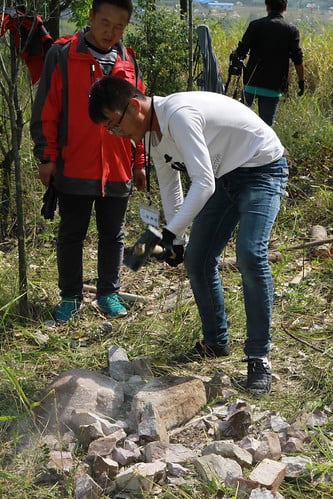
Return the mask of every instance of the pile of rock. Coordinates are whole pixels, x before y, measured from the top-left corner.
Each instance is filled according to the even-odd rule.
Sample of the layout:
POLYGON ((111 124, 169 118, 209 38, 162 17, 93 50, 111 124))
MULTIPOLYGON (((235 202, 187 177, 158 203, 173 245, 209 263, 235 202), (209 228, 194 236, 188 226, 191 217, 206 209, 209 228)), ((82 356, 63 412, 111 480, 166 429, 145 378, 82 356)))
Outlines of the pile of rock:
POLYGON ((328 421, 325 412, 302 414, 289 423, 281 417, 268 411, 262 412, 238 399, 227 376, 220 372, 212 378, 166 376, 154 378, 148 358, 137 358, 130 362, 124 349, 114 346, 109 349, 108 356, 109 376, 83 369, 72 369, 63 373, 49 386, 35 415, 43 435, 40 442, 49 449, 46 472, 38 478, 44 481, 75 473, 75 499, 97 498, 104 494, 116 498, 130 497, 171 487, 174 492, 184 483, 189 487, 213 480, 222 487, 230 487, 239 498, 281 498, 278 488, 286 477, 297 477, 306 473, 311 460, 302 454, 304 443, 308 437, 307 426, 318 426, 328 421), (206 403, 218 397, 223 401, 205 409, 206 403), (231 403, 222 402, 233 396, 235 400, 231 403), (194 439, 193 434, 202 436, 194 439))

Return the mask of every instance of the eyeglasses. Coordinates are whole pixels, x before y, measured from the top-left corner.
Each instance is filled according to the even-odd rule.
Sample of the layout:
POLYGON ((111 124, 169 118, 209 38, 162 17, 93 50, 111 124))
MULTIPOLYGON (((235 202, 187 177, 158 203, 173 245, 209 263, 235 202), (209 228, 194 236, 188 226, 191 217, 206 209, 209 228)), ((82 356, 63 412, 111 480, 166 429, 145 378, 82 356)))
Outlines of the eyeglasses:
POLYGON ((108 126, 108 124, 106 125, 107 133, 114 134, 120 133, 119 132, 121 127, 121 123, 125 115, 129 105, 129 103, 128 101, 117 123, 111 127, 108 126))

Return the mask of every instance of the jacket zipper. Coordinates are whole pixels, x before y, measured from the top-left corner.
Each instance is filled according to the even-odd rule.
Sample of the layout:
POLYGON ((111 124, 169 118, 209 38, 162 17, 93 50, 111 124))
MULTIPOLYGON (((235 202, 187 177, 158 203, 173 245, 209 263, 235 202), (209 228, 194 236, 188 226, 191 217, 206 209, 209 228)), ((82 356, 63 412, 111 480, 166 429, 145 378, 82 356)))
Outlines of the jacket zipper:
POLYGON ((90 80, 91 86, 92 86, 95 80, 95 66, 96 65, 92 64, 90 66, 90 80))

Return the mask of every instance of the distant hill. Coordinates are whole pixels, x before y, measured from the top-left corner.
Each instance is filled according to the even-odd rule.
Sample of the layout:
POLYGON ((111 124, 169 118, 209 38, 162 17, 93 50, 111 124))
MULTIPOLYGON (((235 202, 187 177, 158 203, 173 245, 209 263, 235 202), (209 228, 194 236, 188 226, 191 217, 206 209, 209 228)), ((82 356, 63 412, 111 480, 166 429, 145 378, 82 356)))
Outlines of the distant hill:
MULTIPOLYGON (((333 8, 333 0, 320 0, 312 2, 307 0, 288 0, 288 7, 290 8, 305 9, 310 8, 310 4, 312 7, 312 9, 327 10, 331 7, 333 8)), ((256 7, 260 7, 264 6, 264 0, 243 0, 240 2, 237 0, 231 3, 237 4, 235 3, 240 3, 246 6, 256 7)), ((164 5, 168 5, 172 6, 179 5, 179 0, 157 0, 157 4, 164 5)), ((198 1, 194 1, 194 3, 201 3, 198 1)), ((213 0, 207 0, 212 2, 213 0)))

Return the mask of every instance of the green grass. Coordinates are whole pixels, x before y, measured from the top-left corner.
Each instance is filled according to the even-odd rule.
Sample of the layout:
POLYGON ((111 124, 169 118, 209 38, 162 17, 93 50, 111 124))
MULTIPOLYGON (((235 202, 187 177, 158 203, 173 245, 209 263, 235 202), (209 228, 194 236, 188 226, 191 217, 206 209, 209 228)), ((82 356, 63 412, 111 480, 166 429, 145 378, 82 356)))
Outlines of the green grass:
MULTIPOLYGON (((37 454, 23 457, 19 451, 20 434, 12 433, 11 417, 24 417, 39 400, 40 394, 56 375, 72 367, 86 368, 106 373, 106 351, 114 343, 125 348, 130 358, 148 355, 152 360, 156 374, 194 374, 212 376, 222 365, 217 361, 177 369, 169 366, 167 360, 174 352, 184 350, 200 337, 200 322, 183 268, 167 269, 163 263, 153 262, 135 273, 123 268, 123 291, 142 295, 153 298, 149 303, 131 305, 127 319, 113 321, 114 331, 103 335, 98 327, 103 321, 91 305, 86 305, 70 325, 65 325, 53 330, 45 326, 44 321, 50 318, 51 309, 57 298, 54 244, 46 248, 38 248, 38 244, 30 253, 29 281, 33 283, 31 304, 35 315, 23 323, 15 318, 15 302, 3 320, 1 332, 0 411, 2 422, 0 433, 2 445, 0 460, 3 470, 0 481, 9 492, 3 497, 71 497, 72 478, 64 478, 51 487, 35 483, 35 477, 42 473, 43 448, 37 454), (49 335, 49 341, 42 346, 34 336, 37 330, 49 335), (170 306, 170 296, 175 302, 170 306)), ((299 411, 321 409, 331 404, 333 351, 332 347, 333 331, 332 291, 333 259, 313 260, 310 274, 296 286, 289 285, 292 279, 306 263, 307 255, 302 251, 288 252, 283 249, 301 241, 314 209, 313 199, 297 199, 289 198, 285 200, 272 236, 272 245, 282 251, 283 261, 271 265, 275 283, 276 295, 274 311, 272 360, 275 374, 279 379, 274 381, 274 395, 258 399, 245 396, 249 401, 271 411, 277 411, 289 420, 299 411), (294 224, 296 212, 299 224, 294 224)), ((238 273, 223 269, 221 275, 226 291, 226 303, 230 326, 231 344, 233 355, 222 362, 223 370, 232 377, 244 368, 242 362, 245 324, 240 277, 238 273)), ((281 492, 286 497, 328 497, 333 490, 329 483, 315 487, 310 476, 319 475, 327 471, 331 447, 332 423, 312 434, 308 450, 315 462, 308 479, 284 482, 281 492)), ((85 250, 85 278, 95 277, 95 264, 96 232, 92 225, 85 250)), ((134 235, 137 221, 137 202, 141 195, 134 195, 128 216, 129 242, 134 235)), ((186 489, 174 497, 202 497, 203 484, 197 483, 197 496, 186 489)), ((15 261, 15 250, 5 255, 5 261, 15 261)), ((234 249, 232 240, 226 251, 227 256, 233 255, 234 249)), ((165 497, 173 497, 171 492, 165 490, 165 497)))
MULTIPOLYGON (((101 333, 100 325, 104 321, 91 304, 92 296, 85 292, 87 303, 71 324, 52 329, 46 325, 58 300, 55 246, 58 217, 51 223, 40 218, 40 205, 43 189, 36 178, 27 138, 22 153, 24 177, 27 247, 29 318, 18 316, 17 250, 15 236, 1 242, 0 251, 0 497, 35 498, 72 497, 73 476, 63 477, 51 486, 40 483, 47 455, 43 447, 24 455, 20 449, 22 432, 13 425, 18 419, 23 421, 40 398, 42 392, 57 375, 69 368, 74 367, 106 372, 106 354, 109 346, 116 344, 126 349, 130 359, 139 356, 150 356, 156 374, 192 374, 212 376, 221 368, 231 377, 245 369, 242 362, 245 322, 240 275, 228 269, 221 270, 230 327, 232 356, 223 360, 191 365, 176 369, 168 365, 168 357, 191 346, 201 335, 198 314, 183 268, 170 269, 160 262, 152 262, 136 273, 123 269, 122 291, 152 298, 147 304, 137 303, 129 306, 129 314, 125 319, 113 321, 113 332, 101 333), (49 337, 47 343, 41 344, 36 335, 37 330, 49 337)), ((289 247, 307 241, 310 226, 321 223, 332 235, 333 191, 332 162, 333 158, 332 99, 333 77, 332 26, 327 27, 320 35, 305 25, 302 32, 305 55, 307 90, 302 98, 297 97, 296 76, 292 76, 289 94, 281 100, 274 128, 289 152, 290 176, 288 191, 272 233, 271 248, 281 251, 282 261, 271 265, 275 286, 272 360, 275 378, 273 395, 257 399, 245 394, 246 399, 263 410, 276 411, 289 420, 298 412, 328 408, 332 412, 333 368, 333 258, 313 259, 307 250, 287 251, 289 247), (293 278, 305 269, 309 273, 296 285, 292 285, 293 278)), ((332 439, 333 421, 331 416, 326 426, 310 430, 306 451, 314 460, 307 478, 284 481, 280 492, 287 498, 328 498, 333 496, 333 482, 318 483, 320 476, 332 472, 332 439)), ((214 47, 224 75, 227 71, 228 55, 236 45, 245 26, 240 22, 234 24, 226 35, 216 20, 212 24, 214 47)), ((144 194, 135 192, 131 199, 127 219, 126 244, 131 245, 143 228, 138 216, 139 203, 146 200, 144 194)), ((175 493, 165 487, 161 493, 164 498, 215 497, 217 484, 203 484, 197 480, 191 489, 184 487, 175 493)), ((90 280, 96 278, 96 229, 92 222, 84 250, 84 278, 90 280)), ((155 178, 152 174, 152 192, 154 203, 160 204, 155 178)), ((234 240, 226 248, 226 256, 234 256, 234 240)))

